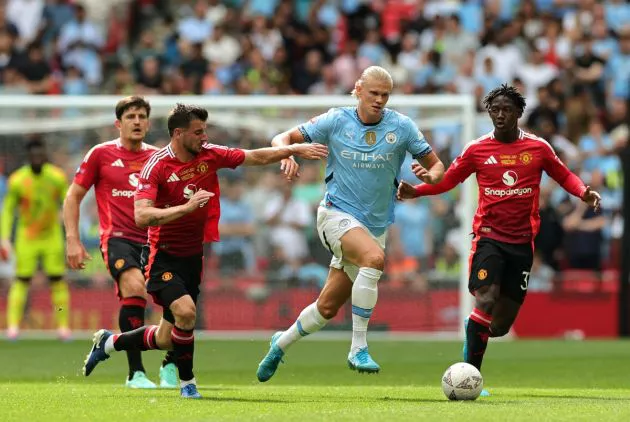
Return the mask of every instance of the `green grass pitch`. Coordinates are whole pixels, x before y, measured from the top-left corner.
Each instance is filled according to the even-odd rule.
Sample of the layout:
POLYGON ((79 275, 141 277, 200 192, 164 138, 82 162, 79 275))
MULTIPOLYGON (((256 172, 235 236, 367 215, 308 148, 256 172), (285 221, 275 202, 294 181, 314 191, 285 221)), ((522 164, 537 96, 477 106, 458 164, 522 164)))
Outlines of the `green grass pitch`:
MULTIPOLYGON (((0 342, 0 421, 180 421, 224 420, 335 421, 340 420, 373 421, 552 421, 630 421, 630 341, 534 341, 490 342, 483 370, 485 384, 493 396, 472 402, 448 402, 441 391, 441 375, 450 364, 460 360, 461 344, 456 342, 372 341, 370 351, 383 368, 379 375, 360 375, 346 368, 347 341, 305 341, 293 346, 272 381, 262 384, 256 382, 255 371, 258 363, 267 350, 267 341, 198 341, 195 355, 196 375, 204 399, 199 401, 182 400, 176 390, 131 391, 123 387, 127 360, 121 352, 100 365, 88 379, 81 375, 82 362, 91 343, 84 339, 64 344, 53 341, 22 341, 14 343, 0 342)), ((153 351, 144 354, 145 367, 151 380, 157 380, 157 369, 163 353, 153 351)))

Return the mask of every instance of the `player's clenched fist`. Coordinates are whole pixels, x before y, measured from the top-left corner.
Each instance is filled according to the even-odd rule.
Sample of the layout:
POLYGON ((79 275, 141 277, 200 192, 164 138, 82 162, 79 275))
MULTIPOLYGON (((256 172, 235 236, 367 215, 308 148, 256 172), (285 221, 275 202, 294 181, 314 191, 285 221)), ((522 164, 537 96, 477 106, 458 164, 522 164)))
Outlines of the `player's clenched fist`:
POLYGON ((399 184, 396 196, 398 200, 402 200, 416 198, 418 195, 413 185, 410 184, 402 180, 399 184))
POLYGON ((214 196, 214 194, 205 190, 201 189, 196 192, 188 201, 189 211, 191 212, 206 205, 209 199, 214 196))
POLYGON ((305 159, 314 160, 322 159, 328 157, 328 149, 326 145, 315 143, 311 144, 296 144, 292 145, 293 152, 295 155, 305 159))
POLYGON ((600 194, 589 187, 588 186, 581 199, 596 211, 598 211, 600 206, 601 198, 600 194))

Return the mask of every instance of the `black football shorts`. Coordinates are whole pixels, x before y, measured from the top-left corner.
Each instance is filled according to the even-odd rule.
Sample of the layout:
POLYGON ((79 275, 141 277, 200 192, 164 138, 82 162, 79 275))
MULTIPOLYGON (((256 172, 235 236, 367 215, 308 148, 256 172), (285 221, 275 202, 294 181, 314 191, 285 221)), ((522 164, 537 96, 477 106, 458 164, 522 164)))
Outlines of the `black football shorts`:
MULTIPOLYGON (((169 308, 174 301, 186 295, 190 295, 195 303, 199 295, 202 272, 203 256, 199 255, 184 257, 174 256, 162 251, 158 251, 153 259, 147 266, 148 275, 147 284, 147 291, 152 297, 155 303, 163 307, 163 318, 167 321, 173 324, 175 323, 174 317, 169 308)), ((148 247, 143 248, 143 257, 147 255, 148 247)))
POLYGON ((473 295, 476 290, 483 286, 494 284, 500 284, 501 295, 508 297, 519 303, 523 303, 527 293, 529 278, 533 260, 533 247, 531 243, 519 244, 513 244, 482 237, 477 240, 473 241, 473 246, 469 280, 469 290, 473 295))

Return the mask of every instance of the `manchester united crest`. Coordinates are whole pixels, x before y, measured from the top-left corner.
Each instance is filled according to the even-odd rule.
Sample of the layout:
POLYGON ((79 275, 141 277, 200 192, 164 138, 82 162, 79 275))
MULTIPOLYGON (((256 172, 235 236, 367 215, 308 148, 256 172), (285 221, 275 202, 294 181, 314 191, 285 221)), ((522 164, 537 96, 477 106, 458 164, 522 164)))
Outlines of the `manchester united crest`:
POLYGON ((478 272, 478 279, 481 280, 485 280, 487 277, 488 274, 486 269, 480 269, 478 272))
POLYGON ((117 259, 114 265, 115 269, 120 270, 125 264, 125 260, 123 259, 117 259))
POLYGON ((170 272, 164 272, 161 277, 163 281, 167 282, 171 280, 173 278, 173 274, 170 272))
POLYGON ((198 173, 203 174, 205 174, 208 170, 208 165, 204 162, 202 162, 198 164, 196 169, 198 173))
POLYGON ((375 144, 376 142, 376 133, 373 131, 367 131, 365 134, 365 141, 367 145, 371 146, 375 144))
POLYGON ((521 163, 525 165, 527 165, 531 163, 533 158, 532 154, 528 152, 524 152, 520 154, 519 158, 521 163))

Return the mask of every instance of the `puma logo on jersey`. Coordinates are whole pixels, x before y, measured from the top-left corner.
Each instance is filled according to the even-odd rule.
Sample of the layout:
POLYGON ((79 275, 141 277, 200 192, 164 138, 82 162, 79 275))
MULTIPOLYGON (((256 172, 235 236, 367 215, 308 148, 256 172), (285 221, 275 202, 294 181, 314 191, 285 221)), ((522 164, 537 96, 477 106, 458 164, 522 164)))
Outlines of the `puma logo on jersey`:
POLYGON ((125 167, 124 164, 121 159, 116 159, 111 165, 111 166, 118 167, 125 167))

